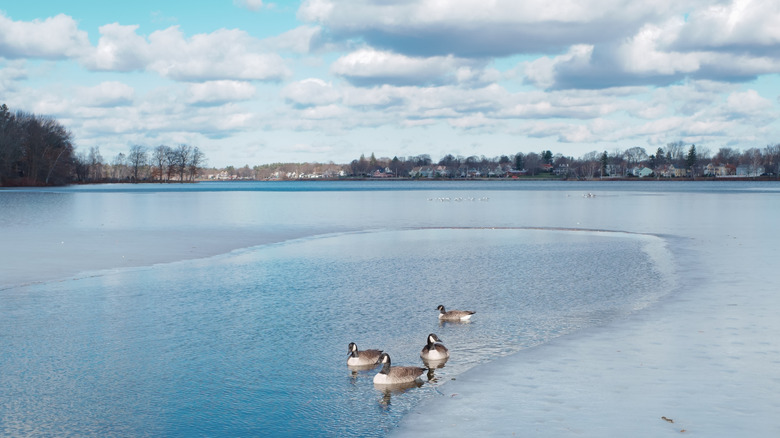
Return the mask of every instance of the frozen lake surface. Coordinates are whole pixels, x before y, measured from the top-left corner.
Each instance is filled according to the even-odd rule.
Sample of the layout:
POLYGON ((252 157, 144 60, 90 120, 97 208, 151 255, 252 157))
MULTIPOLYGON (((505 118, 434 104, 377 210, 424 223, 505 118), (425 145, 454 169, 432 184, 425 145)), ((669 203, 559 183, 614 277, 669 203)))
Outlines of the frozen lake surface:
POLYGON ((4 384, 0 415, 3 433, 95 434, 240 435, 265 430, 281 435, 481 434, 654 436, 683 429, 709 436, 748 431, 759 436, 776 436, 779 384, 774 262, 778 259, 778 193, 776 184, 639 182, 633 183, 402 182, 320 183, 199 184, 190 186, 106 186, 0 191, 0 237, 13 249, 0 255, 0 338, 4 384), (424 386, 395 394, 378 391, 371 383, 374 371, 349 372, 345 366, 347 342, 390 351, 395 364, 417 364, 426 333, 437 332, 454 355, 424 386), (436 304, 478 309, 471 325, 440 325, 435 319, 436 304))

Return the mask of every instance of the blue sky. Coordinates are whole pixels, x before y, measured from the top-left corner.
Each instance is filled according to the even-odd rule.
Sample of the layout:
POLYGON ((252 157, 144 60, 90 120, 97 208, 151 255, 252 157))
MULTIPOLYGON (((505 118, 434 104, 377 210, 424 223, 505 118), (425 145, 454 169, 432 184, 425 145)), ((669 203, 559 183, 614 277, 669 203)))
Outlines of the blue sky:
POLYGON ((547 150, 578 158, 592 151, 617 151, 639 146, 651 153, 671 142, 696 143, 698 151, 715 153, 721 146, 745 150, 780 142, 780 4, 775 1, 737 1, 515 0, 395 0, 317 0, 279 2, 244 0, 170 2, 29 1, 0 4, 0 100, 11 108, 56 117, 72 131, 78 151, 97 146, 108 163, 132 145, 190 144, 203 150, 211 166, 313 161, 342 163, 373 153, 378 157, 429 155, 436 161, 445 154, 495 156, 547 150))

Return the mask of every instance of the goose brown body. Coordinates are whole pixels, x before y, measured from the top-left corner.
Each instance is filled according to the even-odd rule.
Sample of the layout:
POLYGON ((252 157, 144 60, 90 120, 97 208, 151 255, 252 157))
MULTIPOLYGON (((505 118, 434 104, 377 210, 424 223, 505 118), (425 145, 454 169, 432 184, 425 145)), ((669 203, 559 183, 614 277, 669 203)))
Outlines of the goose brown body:
POLYGON ((347 361, 347 365, 352 366, 368 366, 377 364, 382 353, 382 350, 371 349, 359 351, 355 343, 349 343, 348 350, 349 356, 347 361))
POLYGON ((383 366, 379 373, 376 374, 373 380, 374 384, 383 385, 397 385, 411 383, 419 379, 421 375, 425 372, 425 368, 409 366, 391 366, 390 356, 386 353, 382 353, 379 361, 383 366))
POLYGON ((436 309, 440 312, 438 316, 440 320, 447 321, 466 321, 470 319, 472 315, 476 313, 475 311, 471 311, 453 310, 447 311, 443 305, 439 305, 436 309))
POLYGON ((427 338, 427 344, 423 348, 420 355, 423 360, 428 361, 440 361, 449 358, 450 354, 447 348, 441 342, 437 335, 430 333, 427 338))

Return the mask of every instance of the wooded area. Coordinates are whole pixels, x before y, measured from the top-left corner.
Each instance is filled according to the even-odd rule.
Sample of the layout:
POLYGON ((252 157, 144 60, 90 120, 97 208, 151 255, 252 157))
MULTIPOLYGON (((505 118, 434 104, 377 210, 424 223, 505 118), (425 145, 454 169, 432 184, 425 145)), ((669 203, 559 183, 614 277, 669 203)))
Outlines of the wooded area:
POLYGON ((28 186, 61 185, 72 183, 105 182, 176 182, 195 181, 200 167, 205 163, 205 156, 198 148, 185 144, 174 146, 160 145, 152 149, 139 145, 133 145, 127 154, 119 153, 110 164, 104 160, 98 147, 91 147, 88 152, 76 152, 71 132, 53 118, 20 111, 13 113, 4 103, 0 107, 0 186, 28 186))
POLYGON ((71 140, 72 135, 68 130, 53 118, 22 112, 11 113, 6 105, 2 104, 0 108, 0 185, 58 185, 70 183, 72 175, 74 147, 71 140))

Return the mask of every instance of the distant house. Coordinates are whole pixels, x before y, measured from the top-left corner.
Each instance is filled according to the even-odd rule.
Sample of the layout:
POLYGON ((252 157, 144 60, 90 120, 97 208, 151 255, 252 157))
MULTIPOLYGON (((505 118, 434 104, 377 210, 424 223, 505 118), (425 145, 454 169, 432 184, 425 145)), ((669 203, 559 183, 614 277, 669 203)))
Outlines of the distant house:
POLYGON ((607 164, 605 167, 605 174, 602 176, 608 176, 617 177, 622 176, 621 173, 622 166, 611 164, 607 164))
POLYGON ((673 165, 668 165, 670 166, 665 167, 661 174, 662 176, 671 178, 672 177, 684 177, 688 175, 688 170, 684 168, 678 168, 673 165))
POLYGON ((378 169, 373 172, 372 171, 371 177, 374 178, 388 178, 393 176, 391 172, 384 171, 379 169, 378 169))
POLYGON ((654 173, 652 169, 642 166, 638 166, 633 168, 631 172, 633 176, 640 177, 640 178, 652 176, 654 173))
POLYGON ((703 168, 703 175, 707 176, 716 177, 721 177, 734 176, 736 172, 736 168, 732 165, 714 165, 713 163, 709 163, 708 165, 703 168))
POLYGON ((565 176, 570 174, 571 172, 570 168, 568 163, 560 163, 554 170, 554 174, 558 176, 565 176))

